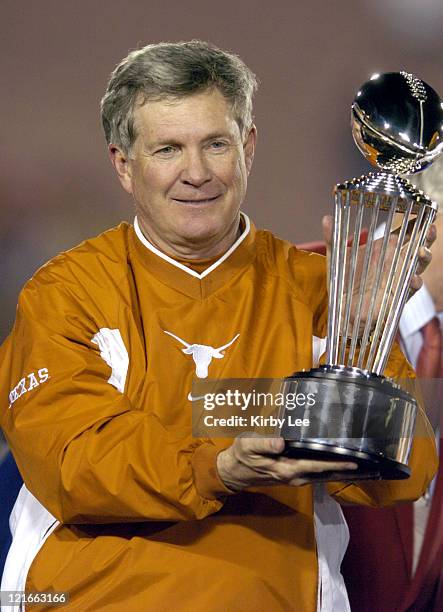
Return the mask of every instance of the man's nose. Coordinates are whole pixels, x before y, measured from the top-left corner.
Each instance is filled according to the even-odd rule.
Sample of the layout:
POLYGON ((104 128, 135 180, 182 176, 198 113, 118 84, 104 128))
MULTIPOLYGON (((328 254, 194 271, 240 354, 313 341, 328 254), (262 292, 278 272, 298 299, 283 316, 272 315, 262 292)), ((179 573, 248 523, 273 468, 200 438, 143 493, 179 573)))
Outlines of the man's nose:
POLYGON ((190 152, 185 156, 184 165, 181 178, 183 182, 198 187, 210 180, 212 175, 204 157, 203 153, 199 151, 200 152, 190 152))

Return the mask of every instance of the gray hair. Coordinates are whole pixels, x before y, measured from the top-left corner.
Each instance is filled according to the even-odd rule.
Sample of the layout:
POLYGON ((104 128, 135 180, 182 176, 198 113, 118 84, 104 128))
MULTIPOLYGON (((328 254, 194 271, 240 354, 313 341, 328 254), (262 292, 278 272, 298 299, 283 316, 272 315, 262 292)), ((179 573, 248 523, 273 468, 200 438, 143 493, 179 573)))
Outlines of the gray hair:
POLYGON ((230 104, 243 138, 252 125, 252 99, 257 86, 257 80, 254 74, 238 56, 220 49, 208 43, 197 40, 187 42, 150 44, 139 50, 132 51, 112 72, 106 92, 101 102, 101 117, 107 143, 117 145, 128 155, 137 136, 134 121, 134 111, 136 104, 142 105, 149 101, 156 101, 168 98, 178 98, 212 88, 218 88, 230 104))

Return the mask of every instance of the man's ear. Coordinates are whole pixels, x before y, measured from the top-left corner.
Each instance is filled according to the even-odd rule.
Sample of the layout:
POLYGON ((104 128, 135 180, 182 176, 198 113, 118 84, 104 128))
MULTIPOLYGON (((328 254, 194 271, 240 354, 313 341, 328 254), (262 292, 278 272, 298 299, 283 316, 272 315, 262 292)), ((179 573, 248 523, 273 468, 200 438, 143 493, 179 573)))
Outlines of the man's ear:
POLYGON ((111 162, 115 169, 122 187, 127 193, 132 194, 132 180, 129 156, 124 153, 121 148, 114 144, 108 144, 108 152, 111 162))
POLYGON ((257 130, 255 125, 253 124, 249 131, 249 132, 243 146, 245 158, 245 162, 248 174, 249 174, 251 170, 254 157, 256 143, 257 137, 257 130))

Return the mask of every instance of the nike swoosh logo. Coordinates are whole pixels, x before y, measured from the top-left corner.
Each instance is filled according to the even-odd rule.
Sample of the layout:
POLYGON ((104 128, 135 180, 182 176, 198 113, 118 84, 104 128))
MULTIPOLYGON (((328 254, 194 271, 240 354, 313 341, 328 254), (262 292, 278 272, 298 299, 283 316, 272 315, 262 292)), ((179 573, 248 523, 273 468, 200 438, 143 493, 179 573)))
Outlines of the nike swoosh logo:
POLYGON ((188 401, 195 402, 193 401, 198 401, 203 399, 205 398, 204 394, 203 396, 192 396, 191 392, 189 392, 187 397, 188 401))

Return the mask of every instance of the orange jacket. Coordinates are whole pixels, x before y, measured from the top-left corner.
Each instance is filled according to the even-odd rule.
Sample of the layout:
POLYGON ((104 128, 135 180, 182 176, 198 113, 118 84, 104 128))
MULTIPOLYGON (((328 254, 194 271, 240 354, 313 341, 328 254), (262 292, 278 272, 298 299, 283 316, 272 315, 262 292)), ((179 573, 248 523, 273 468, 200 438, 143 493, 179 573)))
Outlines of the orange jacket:
MULTIPOLYGON (((33 561, 26 582, 27 590, 70 592, 69 610, 202 611, 316 610, 317 567, 311 486, 264 488, 229 496, 215 469, 216 454, 227 441, 193 439, 191 429, 191 403, 187 398, 197 366, 172 334, 191 344, 223 347, 239 334, 220 359, 212 359, 208 366, 209 377, 282 377, 312 365, 312 336, 325 336, 327 315, 324 257, 303 252, 265 231, 250 230, 220 263, 201 275, 188 272, 146 248, 126 223, 60 255, 41 268, 21 292, 14 330, 1 349, 0 387, 11 392, 1 395, 1 423, 27 487, 60 524, 52 531, 33 561)), ((328 484, 328 491, 341 500, 378 505, 421 496, 435 471, 436 457, 431 441, 416 441, 411 458, 412 476, 408 481, 358 484, 328 484)), ((391 371, 405 377, 412 371, 397 351, 391 360, 391 371)))

